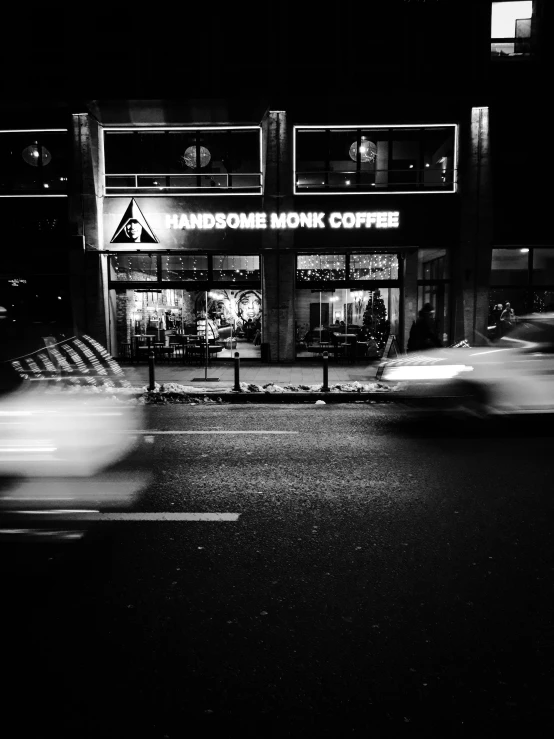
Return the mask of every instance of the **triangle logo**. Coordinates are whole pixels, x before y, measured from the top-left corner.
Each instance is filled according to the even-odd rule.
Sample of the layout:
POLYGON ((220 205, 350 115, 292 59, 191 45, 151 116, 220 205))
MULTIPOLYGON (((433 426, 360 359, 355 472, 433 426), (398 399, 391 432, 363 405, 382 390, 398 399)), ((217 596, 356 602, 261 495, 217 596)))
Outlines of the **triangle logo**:
POLYGON ((110 242, 111 243, 125 243, 129 244, 136 243, 160 243, 148 224, 138 205, 132 198, 110 242))

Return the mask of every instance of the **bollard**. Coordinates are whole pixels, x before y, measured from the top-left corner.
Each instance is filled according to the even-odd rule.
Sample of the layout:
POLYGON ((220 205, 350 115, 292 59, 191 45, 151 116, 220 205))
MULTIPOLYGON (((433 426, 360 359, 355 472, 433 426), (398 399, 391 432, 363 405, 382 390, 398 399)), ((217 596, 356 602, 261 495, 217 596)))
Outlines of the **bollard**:
POLYGON ((240 356, 238 352, 235 352, 234 357, 234 376, 235 382, 234 387, 234 391, 240 391, 240 356))
POLYGON ((322 355, 323 361, 323 383, 322 392, 329 392, 328 377, 328 352, 324 351, 322 355))
POLYGON ((148 386, 149 391, 153 391, 155 388, 155 356, 152 346, 150 348, 148 359, 149 371, 149 388, 148 386))

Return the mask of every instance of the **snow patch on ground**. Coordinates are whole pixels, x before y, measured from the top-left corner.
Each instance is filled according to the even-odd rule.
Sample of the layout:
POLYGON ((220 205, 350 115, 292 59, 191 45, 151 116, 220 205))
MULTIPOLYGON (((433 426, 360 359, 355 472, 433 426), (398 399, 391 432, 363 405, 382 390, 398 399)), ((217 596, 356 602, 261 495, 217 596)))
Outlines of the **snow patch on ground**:
MULTIPOLYGON (((286 384, 282 386, 275 383, 260 384, 240 382, 240 391, 235 391, 230 388, 206 388, 181 384, 173 382, 155 383, 154 391, 149 390, 147 385, 138 387, 76 386, 64 384, 57 384, 45 389, 46 393, 53 394, 57 393, 87 395, 102 395, 119 402, 144 404, 149 403, 178 402, 223 402, 220 395, 227 393, 259 393, 270 394, 319 393, 323 392, 323 384, 286 384)), ((355 381, 328 385, 330 393, 388 393, 403 389, 403 384, 389 385, 378 382, 362 383, 355 381)))

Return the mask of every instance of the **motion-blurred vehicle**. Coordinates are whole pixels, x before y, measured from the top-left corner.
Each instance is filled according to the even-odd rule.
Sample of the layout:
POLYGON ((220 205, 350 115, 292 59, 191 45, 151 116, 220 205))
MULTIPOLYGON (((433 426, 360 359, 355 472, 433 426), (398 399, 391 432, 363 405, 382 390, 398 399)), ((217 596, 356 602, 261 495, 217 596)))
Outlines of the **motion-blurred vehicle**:
POLYGON ((496 342, 483 347, 458 347, 434 349, 383 362, 377 371, 381 381, 406 383, 405 387, 423 396, 439 394, 459 398, 458 407, 463 413, 483 418, 496 415, 554 413, 554 312, 519 317, 514 329, 496 342))
POLYGON ((117 363, 100 347, 86 336, 46 348, 11 363, 22 380, 15 388, 0 395, 0 541, 69 541, 81 539, 103 512, 111 508, 124 509, 130 506, 145 483, 143 476, 117 471, 117 464, 131 453, 137 443, 143 414, 139 405, 116 399, 112 392, 115 387, 127 384, 117 363))

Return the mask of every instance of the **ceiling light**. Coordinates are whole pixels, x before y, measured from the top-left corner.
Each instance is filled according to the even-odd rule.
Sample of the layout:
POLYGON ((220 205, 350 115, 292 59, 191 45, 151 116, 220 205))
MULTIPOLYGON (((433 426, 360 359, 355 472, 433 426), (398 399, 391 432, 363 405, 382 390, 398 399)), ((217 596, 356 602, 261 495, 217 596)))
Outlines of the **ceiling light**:
POLYGON ((52 157, 49 151, 45 147, 41 146, 39 148, 38 142, 34 142, 33 144, 25 148, 22 152, 22 157, 27 164, 35 167, 48 165, 51 161, 52 157))

